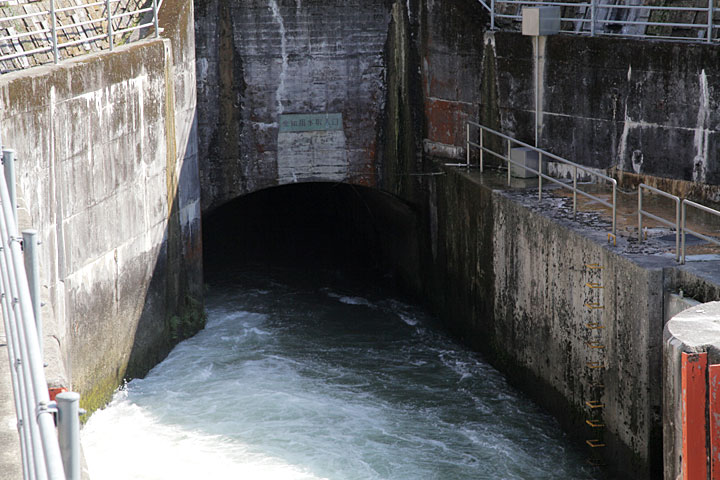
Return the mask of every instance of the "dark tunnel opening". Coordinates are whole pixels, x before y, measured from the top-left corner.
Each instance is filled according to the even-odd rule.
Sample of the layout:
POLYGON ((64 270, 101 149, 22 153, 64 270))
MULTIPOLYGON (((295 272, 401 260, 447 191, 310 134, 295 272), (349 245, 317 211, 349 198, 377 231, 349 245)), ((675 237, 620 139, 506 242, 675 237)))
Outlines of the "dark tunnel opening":
POLYGON ((417 280, 419 264, 416 215, 413 209, 393 196, 372 188, 336 183, 304 183, 268 188, 236 199, 220 207, 203 218, 203 246, 206 278, 211 281, 231 269, 274 267, 338 274, 369 279, 384 279, 397 283, 407 277, 417 280))

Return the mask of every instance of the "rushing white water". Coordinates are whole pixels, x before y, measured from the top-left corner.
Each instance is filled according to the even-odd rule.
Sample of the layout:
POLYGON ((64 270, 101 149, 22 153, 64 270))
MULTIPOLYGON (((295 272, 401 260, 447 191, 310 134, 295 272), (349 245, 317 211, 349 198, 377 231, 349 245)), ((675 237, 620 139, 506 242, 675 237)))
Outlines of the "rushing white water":
POLYGON ((592 479, 581 458, 552 419, 512 389, 494 369, 435 329, 434 320, 419 309, 373 291, 361 291, 354 287, 310 285, 305 282, 247 274, 212 288, 207 303, 209 316, 206 329, 180 345, 144 379, 134 380, 116 394, 110 406, 94 414, 82 431, 83 445, 93 479, 217 479, 222 478, 269 479, 592 479))

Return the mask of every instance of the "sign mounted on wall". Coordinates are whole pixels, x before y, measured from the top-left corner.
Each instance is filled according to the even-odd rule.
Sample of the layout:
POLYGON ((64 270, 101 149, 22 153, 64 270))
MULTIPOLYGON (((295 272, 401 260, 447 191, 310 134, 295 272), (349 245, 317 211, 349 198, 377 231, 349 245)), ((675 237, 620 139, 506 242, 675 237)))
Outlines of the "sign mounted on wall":
POLYGON ((279 132, 285 132, 327 131, 343 130, 342 113, 321 113, 319 114, 281 114, 279 120, 279 132))

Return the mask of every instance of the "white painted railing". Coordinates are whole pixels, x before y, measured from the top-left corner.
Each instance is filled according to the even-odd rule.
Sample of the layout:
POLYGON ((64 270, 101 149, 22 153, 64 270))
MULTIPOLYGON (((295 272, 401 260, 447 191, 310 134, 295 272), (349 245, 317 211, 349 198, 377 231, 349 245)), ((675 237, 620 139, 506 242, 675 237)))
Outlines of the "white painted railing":
MULTIPOLYGON (((102 0, 57 8, 57 0, 48 0, 45 5, 35 1, 27 5, 42 5, 40 11, 8 16, 0 16, 0 30, 5 30, 11 33, 0 36, 0 62, 31 57, 48 53, 54 63, 58 63, 63 57, 63 50, 70 47, 84 45, 88 51, 91 44, 97 50, 108 49, 113 51, 117 36, 125 35, 144 28, 153 29, 156 37, 159 35, 158 14, 160 3, 156 0, 147 1, 142 8, 126 9, 127 0, 102 0), (16 25, 22 25, 27 31, 17 32, 16 25), (80 20, 80 14, 89 19, 80 20)), ((33 66, 30 62, 24 61, 22 67, 33 66)), ((15 7, 23 7, 22 3, 15 7)))
POLYGON ((599 35, 692 41, 718 42, 720 29, 720 8, 717 4, 717 0, 697 0, 697 6, 662 6, 646 5, 647 0, 587 0, 578 2, 568 1, 479 0, 491 15, 491 29, 495 29, 499 21, 522 21, 522 6, 562 6, 561 32, 594 36, 599 35))
MULTIPOLYGON (((40 329, 36 323, 39 319, 39 289, 33 288, 26 273, 27 258, 23 257, 22 242, 35 241, 35 231, 25 230, 22 237, 18 236, 16 202, 14 192, 14 150, 3 149, 3 166, 0 170, 0 302, 6 337, 18 429, 24 480, 80 480, 79 429, 79 395, 71 391, 58 394, 55 401, 51 401, 45 374, 40 329)), ((34 245, 25 244, 25 255, 34 250, 34 245)))

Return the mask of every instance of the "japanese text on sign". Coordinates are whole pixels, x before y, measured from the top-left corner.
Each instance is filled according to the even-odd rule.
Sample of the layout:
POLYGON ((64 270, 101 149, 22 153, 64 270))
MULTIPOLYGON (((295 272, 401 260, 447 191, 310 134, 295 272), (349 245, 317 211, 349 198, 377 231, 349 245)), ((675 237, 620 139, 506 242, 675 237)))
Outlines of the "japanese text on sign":
POLYGON ((285 132, 323 131, 338 130, 343 130, 342 114, 338 113, 326 113, 321 114, 281 114, 279 121, 279 132, 285 132))

